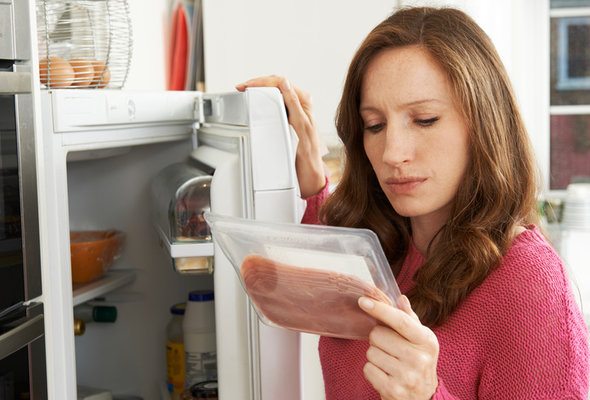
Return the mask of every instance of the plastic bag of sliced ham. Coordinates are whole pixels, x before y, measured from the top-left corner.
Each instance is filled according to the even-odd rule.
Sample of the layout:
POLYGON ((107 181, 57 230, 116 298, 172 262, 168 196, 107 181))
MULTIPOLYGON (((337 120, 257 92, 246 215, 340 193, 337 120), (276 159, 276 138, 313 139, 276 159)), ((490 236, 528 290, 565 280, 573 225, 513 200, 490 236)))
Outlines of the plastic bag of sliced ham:
POLYGON ((295 224, 261 222, 207 213, 205 217, 211 228, 213 237, 234 268, 260 319, 267 325, 303 332, 349 339, 366 339, 377 321, 361 310, 357 302, 359 297, 365 296, 390 304, 396 304, 400 292, 376 235, 370 230, 295 224))

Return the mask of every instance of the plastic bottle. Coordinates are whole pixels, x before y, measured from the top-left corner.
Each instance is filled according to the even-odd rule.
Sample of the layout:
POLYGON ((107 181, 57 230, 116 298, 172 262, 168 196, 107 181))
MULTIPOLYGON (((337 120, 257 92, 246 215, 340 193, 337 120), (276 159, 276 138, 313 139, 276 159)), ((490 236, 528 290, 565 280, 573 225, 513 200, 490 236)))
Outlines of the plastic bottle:
POLYGON ((217 374, 216 345, 215 332, 215 318, 214 295, 212 291, 190 291, 188 299, 183 326, 185 349, 185 358, 186 372, 185 387, 189 387, 197 383, 209 380, 217 380, 217 374))
POLYGON ((183 322, 185 311, 185 303, 179 303, 172 306, 170 310, 172 317, 166 328, 167 344, 166 343, 167 366, 167 383, 173 400, 179 399, 184 388, 185 380, 185 354, 184 345, 183 322))

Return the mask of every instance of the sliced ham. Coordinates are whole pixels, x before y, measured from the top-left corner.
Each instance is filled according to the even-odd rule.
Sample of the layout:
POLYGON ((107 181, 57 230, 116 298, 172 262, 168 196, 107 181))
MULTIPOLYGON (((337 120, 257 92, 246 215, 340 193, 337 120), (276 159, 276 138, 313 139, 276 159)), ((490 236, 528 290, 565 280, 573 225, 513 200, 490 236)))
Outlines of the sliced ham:
POLYGON ((391 305, 389 298, 377 287, 351 275, 311 268, 302 268, 281 263, 256 255, 251 255, 244 258, 241 267, 241 273, 247 292, 258 310, 272 323, 285 328, 328 336, 352 339, 366 339, 377 321, 361 310, 357 302, 359 297, 366 296, 391 305))

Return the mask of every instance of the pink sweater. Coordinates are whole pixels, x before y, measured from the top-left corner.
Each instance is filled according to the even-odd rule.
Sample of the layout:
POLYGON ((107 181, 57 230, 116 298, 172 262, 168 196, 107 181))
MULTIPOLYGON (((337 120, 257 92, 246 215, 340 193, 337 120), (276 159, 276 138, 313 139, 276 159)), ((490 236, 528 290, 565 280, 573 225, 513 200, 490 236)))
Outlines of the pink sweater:
MULTIPOLYGON (((531 226, 517 237, 498 268, 477 288, 465 300, 442 326, 433 329, 441 346, 437 368, 439 384, 433 400, 474 399, 543 399, 548 400, 587 399, 589 387, 589 357, 588 332, 572 292, 563 263, 535 226, 531 226)), ((319 347, 327 400, 380 400, 379 395, 364 377, 362 370, 366 360, 368 342, 321 337, 319 347)), ((412 246, 396 279, 402 293, 407 293, 414 285, 413 277, 424 261, 423 256, 412 246)), ((327 195, 326 190, 306 200, 308 205, 302 223, 318 223, 317 210, 327 195)))

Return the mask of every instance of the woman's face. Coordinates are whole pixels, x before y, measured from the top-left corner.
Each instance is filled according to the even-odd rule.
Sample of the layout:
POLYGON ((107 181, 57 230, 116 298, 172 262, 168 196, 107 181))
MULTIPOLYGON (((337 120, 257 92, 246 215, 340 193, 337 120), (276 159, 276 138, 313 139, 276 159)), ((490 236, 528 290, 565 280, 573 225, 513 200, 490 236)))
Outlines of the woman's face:
POLYGON ((466 171, 469 160, 467 124, 454 102, 450 84, 445 73, 427 51, 417 46, 409 46, 382 51, 370 62, 363 80, 361 96, 360 112, 364 125, 364 148, 382 189, 398 214, 412 218, 413 223, 420 219, 425 222, 441 225, 447 220, 454 197, 466 171))

